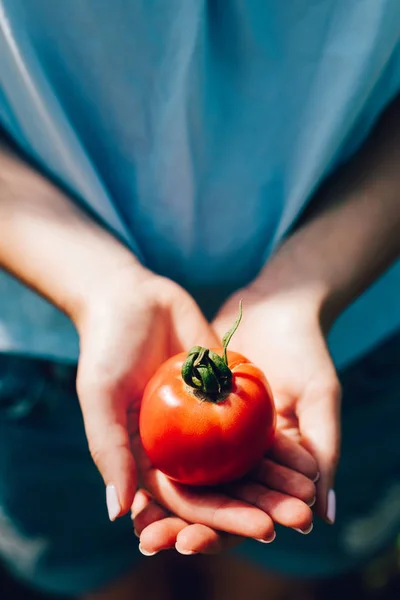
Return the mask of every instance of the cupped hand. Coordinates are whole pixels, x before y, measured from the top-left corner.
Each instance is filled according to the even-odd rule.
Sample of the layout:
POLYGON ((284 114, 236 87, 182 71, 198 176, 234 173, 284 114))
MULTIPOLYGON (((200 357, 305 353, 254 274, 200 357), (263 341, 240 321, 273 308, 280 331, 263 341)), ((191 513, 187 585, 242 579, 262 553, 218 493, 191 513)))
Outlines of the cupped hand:
POLYGON ((185 519, 176 517, 176 512, 167 510, 142 488, 136 495, 132 508, 136 535, 140 536, 140 546, 143 553, 150 555, 175 546, 181 554, 207 553, 211 554, 220 552, 240 543, 244 537, 251 537, 261 542, 269 543, 275 539, 274 526, 275 522, 308 534, 312 527, 312 513, 310 508, 315 502, 316 490, 313 482, 317 474, 317 465, 312 456, 296 442, 278 433, 268 454, 246 478, 240 482, 208 491, 191 489, 173 483, 160 473, 156 472, 159 483, 167 488, 169 495, 179 497, 179 502, 193 503, 191 511, 185 510, 185 519), (242 510, 243 501, 248 508, 242 510), (202 514, 202 520, 197 519, 202 514))
POLYGON ((80 357, 78 367, 77 388, 91 454, 108 488, 107 500, 111 520, 130 511, 139 477, 144 475, 138 471, 132 452, 132 441, 136 436, 138 427, 137 422, 141 397, 146 384, 159 366, 170 356, 193 344, 198 339, 204 344, 216 343, 215 336, 196 304, 186 292, 173 282, 135 266, 123 269, 107 280, 95 301, 91 301, 79 317, 77 325, 80 337, 80 357))
POLYGON ((328 351, 321 322, 321 313, 319 301, 312 293, 294 293, 266 294, 264 289, 256 285, 234 295, 223 307, 214 322, 215 331, 221 333, 236 312, 239 299, 243 299, 244 314, 242 323, 232 343, 232 347, 254 361, 264 372, 272 387, 278 417, 277 424, 278 431, 308 449, 317 460, 319 472, 316 509, 321 517, 332 523, 335 518, 334 478, 340 451, 340 411, 341 389, 335 369, 328 351))
MULTIPOLYGON (((311 503, 315 490, 311 481, 304 476, 298 487, 300 499, 295 497, 295 491, 287 488, 287 471, 277 469, 275 476, 281 483, 275 484, 275 496, 265 485, 265 470, 255 473, 251 481, 220 490, 207 491, 195 490, 173 483, 149 463, 141 447, 138 431, 138 416, 142 392, 149 379, 161 363, 170 356, 198 344, 208 347, 218 345, 215 335, 194 301, 183 289, 170 281, 147 272, 128 269, 108 281, 101 296, 81 317, 78 326, 81 344, 77 386, 91 453, 106 484, 110 518, 114 519, 130 510, 138 483, 148 491, 161 510, 195 527, 202 527, 208 536, 203 545, 204 549, 213 544, 221 531, 236 535, 271 540, 274 533, 274 520, 292 527, 307 529, 313 517, 307 503, 311 503)), ((315 461, 304 451, 297 477, 302 477, 302 472, 312 478, 316 472, 315 461)), ((159 533, 158 546, 165 546, 167 540, 159 533)), ((293 468, 289 461, 287 468, 293 468)), ((269 478, 272 471, 267 469, 269 478)))

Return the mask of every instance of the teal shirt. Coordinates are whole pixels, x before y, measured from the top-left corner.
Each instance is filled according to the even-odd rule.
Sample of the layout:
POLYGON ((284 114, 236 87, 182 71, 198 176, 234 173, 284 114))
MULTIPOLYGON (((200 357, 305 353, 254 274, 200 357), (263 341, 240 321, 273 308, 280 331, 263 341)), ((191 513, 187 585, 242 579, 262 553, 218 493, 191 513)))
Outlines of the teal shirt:
MULTIPOLYGON (((400 2, 396 0, 246 0, 96 0, 57 2, 50 0, 0 0, 0 124, 22 149, 101 218, 105 225, 119 235, 148 267, 181 283, 198 298, 219 297, 247 283, 258 273, 282 238, 289 232, 322 179, 353 154, 366 137, 380 114, 400 90, 400 2)), ((20 352, 71 360, 77 357, 77 337, 71 325, 58 311, 3 273, 0 277, 0 350, 20 352)), ((400 263, 396 265, 340 318, 329 340, 337 365, 344 365, 399 327, 400 263)))

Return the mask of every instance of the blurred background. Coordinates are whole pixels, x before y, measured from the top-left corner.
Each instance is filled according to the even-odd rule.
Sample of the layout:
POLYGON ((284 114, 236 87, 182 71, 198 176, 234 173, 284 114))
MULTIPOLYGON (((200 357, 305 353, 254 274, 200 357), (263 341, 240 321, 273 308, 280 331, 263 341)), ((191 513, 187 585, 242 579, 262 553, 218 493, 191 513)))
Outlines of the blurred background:
MULTIPOLYGON (((385 554, 377 557, 361 572, 351 573, 344 577, 323 581, 314 592, 300 591, 295 597, 282 594, 282 600, 336 600, 341 597, 357 600, 400 600, 400 538, 398 543, 385 554)), ((167 585, 170 589, 169 597, 174 600, 227 600, 231 597, 228 584, 220 586, 216 589, 209 585, 205 576, 209 571, 209 564, 214 561, 214 557, 183 557, 171 552, 165 561, 165 556, 159 555, 143 562, 139 576, 149 580, 162 576, 167 576, 167 585)), ((23 587, 9 576, 0 566, 0 600, 53 600, 52 597, 36 593, 23 587)), ((249 589, 243 595, 243 599, 253 600, 254 597, 249 589)), ((253 576, 250 565, 244 565, 249 577, 253 576)), ((157 600, 156 596, 149 592, 148 600, 157 600)), ((268 594, 260 597, 268 598, 268 594)))

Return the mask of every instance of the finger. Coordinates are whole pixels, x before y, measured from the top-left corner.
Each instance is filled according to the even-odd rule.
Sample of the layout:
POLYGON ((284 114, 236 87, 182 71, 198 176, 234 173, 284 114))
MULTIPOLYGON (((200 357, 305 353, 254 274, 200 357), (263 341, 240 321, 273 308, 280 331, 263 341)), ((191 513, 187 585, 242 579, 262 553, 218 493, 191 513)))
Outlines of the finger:
POLYGON ((304 531, 309 529, 312 523, 313 514, 310 508, 303 502, 296 498, 291 497, 273 490, 269 490, 260 484, 252 482, 230 484, 228 488, 234 497, 256 506, 269 515, 274 522, 290 528, 300 529, 304 531))
POLYGON ((135 495, 131 509, 131 517, 133 521, 137 515, 147 506, 152 502, 151 496, 146 491, 142 489, 138 489, 135 495))
POLYGON ((318 467, 317 462, 313 456, 300 444, 281 433, 277 432, 276 436, 272 445, 268 452, 268 456, 278 463, 300 473, 301 473, 313 481, 317 480, 318 472, 318 467))
POLYGON ((298 472, 276 463, 268 459, 264 459, 252 473, 252 477, 258 482, 273 490, 275 490, 287 495, 298 498, 310 506, 315 502, 316 494, 316 489, 314 484, 309 478, 298 472))
POLYGON ((144 508, 144 509, 137 514, 134 519, 134 525, 135 533, 140 537, 143 530, 150 525, 156 522, 163 520, 167 517, 169 513, 156 502, 152 499, 144 508))
POLYGON ((214 529, 241 536, 259 539, 270 539, 274 531, 273 523, 270 517, 258 508, 227 496, 222 493, 212 490, 198 490, 177 484, 171 481, 159 471, 152 471, 147 486, 156 499, 176 515, 188 522, 202 524, 214 529))
POLYGON ((330 384, 321 389, 316 387, 309 389, 297 407, 301 435, 304 444, 315 457, 319 466, 320 476, 317 487, 317 495, 316 510, 320 516, 332 524, 335 520, 335 494, 333 490, 335 474, 339 458, 340 448, 340 405, 341 391, 337 379, 333 377, 330 384))
POLYGON ((78 391, 90 453, 106 485, 106 498, 109 517, 111 521, 127 513, 131 508, 137 484, 135 462, 131 451, 129 435, 127 429, 127 418, 123 402, 118 403, 111 390, 101 389, 94 380, 86 375, 78 379, 78 391))
POLYGON ((177 536, 175 548, 181 553, 187 555, 196 553, 209 554, 216 554, 230 549, 236 546, 243 541, 242 537, 224 533, 217 531, 203 525, 197 524, 191 524, 182 529, 177 536))
MULTIPOLYGON (((177 517, 168 517, 149 524, 141 531, 139 550, 146 556, 151 556, 162 550, 166 550, 175 547, 178 534, 189 525, 185 521, 177 517)), ((192 555, 194 552, 190 552, 192 555)))
POLYGON ((191 555, 199 553, 206 554, 216 554, 220 552, 225 551, 239 544, 244 539, 240 537, 222 533, 214 530, 206 526, 197 524, 189 524, 183 520, 176 517, 170 517, 163 520, 151 524, 142 531, 140 538, 140 549, 146 555, 153 555, 159 551, 175 547, 180 554, 187 555, 191 555))

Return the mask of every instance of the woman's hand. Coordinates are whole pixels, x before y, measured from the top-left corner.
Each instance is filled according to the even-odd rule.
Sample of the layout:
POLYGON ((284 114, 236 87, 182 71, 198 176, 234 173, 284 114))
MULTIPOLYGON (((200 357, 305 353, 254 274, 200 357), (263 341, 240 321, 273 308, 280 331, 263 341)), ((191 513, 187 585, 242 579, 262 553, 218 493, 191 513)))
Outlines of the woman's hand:
MULTIPOLYGON (((284 458, 281 466, 264 462, 247 482, 212 491, 197 490, 173 483, 150 464, 142 449, 138 432, 138 417, 142 392, 149 379, 161 363, 170 356, 198 344, 208 347, 219 345, 217 338, 195 303, 185 291, 170 281, 136 267, 124 269, 106 282, 105 288, 77 320, 81 341, 81 354, 78 372, 78 391, 91 453, 106 483, 110 517, 114 519, 130 510, 138 483, 149 492, 165 515, 166 511, 179 520, 194 524, 194 534, 200 538, 191 550, 197 550, 199 546, 204 550, 215 544, 220 535, 217 531, 269 541, 274 537, 274 521, 297 528, 308 529, 312 520, 312 513, 308 506, 315 496, 315 488, 311 480, 316 475, 316 464, 306 451, 284 458)), ((157 548, 167 547, 170 542, 170 533, 165 537, 165 531, 157 533, 157 548)), ((277 444, 278 462, 283 449, 277 444)))
POLYGON ((310 451, 317 460, 320 476, 318 486, 316 509, 321 517, 333 524, 335 517, 335 496, 333 490, 334 478, 340 452, 340 385, 327 348, 321 325, 321 306, 318 295, 313 296, 312 289, 306 292, 269 294, 257 281, 253 286, 235 295, 223 306, 214 323, 215 331, 222 332, 237 310, 239 298, 243 299, 244 314, 242 323, 232 342, 232 347, 247 356, 264 371, 271 385, 278 414, 277 428, 280 433, 301 444, 310 451))
POLYGON ((148 381, 162 362, 175 353, 189 347, 198 340, 203 344, 213 344, 217 339, 193 300, 181 288, 170 281, 152 274, 136 264, 132 264, 117 271, 105 281, 102 289, 98 289, 87 301, 83 301, 75 320, 80 335, 81 349, 78 370, 77 389, 83 413, 86 431, 92 456, 108 487, 108 499, 110 516, 112 520, 130 510, 137 484, 138 476, 132 452, 132 443, 137 433, 137 421, 142 393, 148 381))

